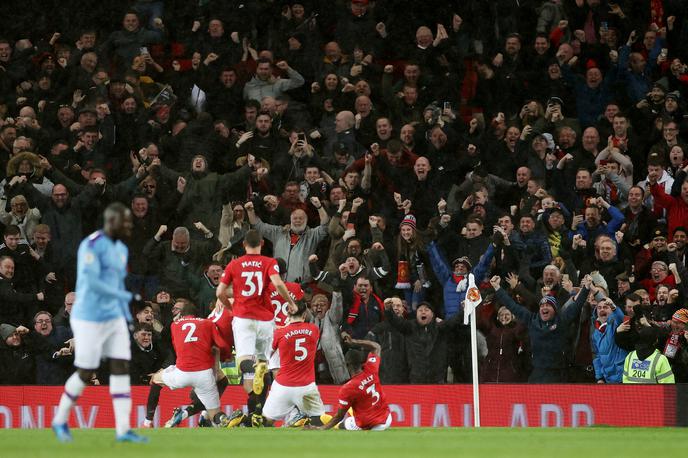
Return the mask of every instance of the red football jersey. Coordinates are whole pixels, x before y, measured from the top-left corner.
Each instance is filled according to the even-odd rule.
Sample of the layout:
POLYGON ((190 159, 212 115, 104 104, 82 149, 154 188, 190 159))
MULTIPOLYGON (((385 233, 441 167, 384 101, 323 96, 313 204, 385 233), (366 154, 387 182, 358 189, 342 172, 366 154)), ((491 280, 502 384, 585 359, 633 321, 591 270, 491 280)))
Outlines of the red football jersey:
MULTIPOLYGON (((274 307, 274 321, 277 326, 285 326, 288 315, 288 302, 283 299, 272 283, 270 283, 268 290, 271 303, 274 307)), ((300 285, 300 284, 292 282, 284 282, 289 292, 290 297, 295 301, 303 299, 304 293, 300 285)))
POLYGON ((363 429, 367 429, 385 423, 390 412, 379 378, 380 357, 370 353, 362 368, 362 372, 351 378, 339 391, 339 403, 341 408, 353 408, 353 413, 357 426, 363 429))
POLYGON ((296 322, 275 330, 273 342, 273 350, 279 350, 281 367, 275 379, 280 385, 293 387, 298 386, 306 386, 315 382, 315 360, 317 345, 319 338, 319 328, 312 323, 296 322))
POLYGON ((211 351, 213 346, 217 346, 222 351, 226 352, 229 347, 221 336, 215 324, 211 321, 206 319, 187 316, 172 323, 171 328, 172 341, 176 355, 176 368, 186 372, 194 372, 213 368, 215 361, 211 351))
POLYGON ((228 354, 224 353, 219 356, 222 361, 231 360, 232 356, 231 350, 234 344, 232 325, 233 315, 231 311, 224 306, 220 311, 213 310, 207 318, 212 321, 216 325, 220 335, 227 344, 230 350, 228 354))
POLYGON ((270 275, 279 274, 279 268, 275 259, 259 255, 247 254, 239 258, 231 261, 226 267, 220 281, 226 285, 231 285, 233 289, 233 315, 237 317, 265 321, 273 321, 274 311, 267 294, 267 288, 270 283, 270 275))

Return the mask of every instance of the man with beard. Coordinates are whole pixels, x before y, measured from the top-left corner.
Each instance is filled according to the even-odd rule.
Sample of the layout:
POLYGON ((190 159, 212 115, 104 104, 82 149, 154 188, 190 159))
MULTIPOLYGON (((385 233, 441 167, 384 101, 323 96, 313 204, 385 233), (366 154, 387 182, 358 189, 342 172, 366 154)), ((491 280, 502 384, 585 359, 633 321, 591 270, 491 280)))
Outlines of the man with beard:
POLYGON ((216 301, 216 290, 223 272, 223 266, 216 262, 211 262, 202 274, 198 275, 194 275, 188 272, 188 279, 191 286, 191 298, 198 308, 200 316, 207 316, 212 311, 216 301))
POLYGON ((307 260, 309 254, 315 252, 320 242, 328 236, 329 215, 318 199, 311 199, 320 216, 320 225, 314 228, 308 227, 308 219, 306 213, 300 209, 292 211, 290 218, 290 226, 284 227, 264 223, 256 214, 253 202, 246 202, 245 207, 250 224, 264 237, 273 243, 273 256, 287 260, 287 270, 286 281, 301 282, 309 281, 311 277, 307 260))
POLYGON ((626 224, 626 228, 624 234, 624 242, 636 251, 651 240, 653 228, 657 227, 657 219, 648 207, 643 204, 644 190, 639 186, 632 186, 628 193, 628 205, 623 213, 626 224))

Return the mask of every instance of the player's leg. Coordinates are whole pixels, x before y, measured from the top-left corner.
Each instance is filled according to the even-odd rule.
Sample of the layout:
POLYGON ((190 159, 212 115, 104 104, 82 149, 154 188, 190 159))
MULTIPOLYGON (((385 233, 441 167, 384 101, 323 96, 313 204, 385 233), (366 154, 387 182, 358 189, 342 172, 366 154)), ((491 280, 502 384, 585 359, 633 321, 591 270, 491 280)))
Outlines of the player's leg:
POLYGON ((249 414, 247 417, 241 410, 236 410, 231 414, 229 427, 233 427, 241 425, 250 426, 249 418, 255 407, 256 401, 256 397, 253 391, 253 382, 255 374, 256 336, 256 321, 253 320, 235 317, 232 321, 232 326, 235 343, 235 349, 237 365, 241 374, 242 384, 247 395, 247 403, 249 414))
POLYGON ((325 414, 325 409, 318 389, 315 383, 313 383, 305 387, 300 387, 301 393, 300 397, 297 400, 297 405, 300 411, 310 419, 310 424, 317 426, 322 426, 323 424, 322 418, 325 414))
POLYGON ((225 427, 229 426, 229 419, 220 409, 221 406, 220 399, 213 371, 210 368, 209 370, 195 373, 193 383, 194 390, 201 404, 206 408, 209 418, 212 419, 214 426, 225 427))
POLYGON ((390 428, 391 426, 392 420, 392 416, 390 412, 384 424, 382 424, 376 425, 370 428, 370 430, 375 431, 382 431, 390 428))
POLYGON ((277 421, 284 420, 290 413, 296 405, 294 402, 294 392, 293 387, 285 387, 274 381, 262 411, 263 418, 266 425, 270 425, 277 421))
POLYGON ((145 428, 151 428, 153 424, 154 417, 159 403, 160 393, 162 389, 162 385, 152 384, 150 387, 146 407, 146 415, 143 426, 145 428))
POLYGON ((115 419, 116 439, 123 442, 147 442, 146 438, 138 435, 131 430, 130 419, 132 406, 129 370, 129 361, 131 357, 130 340, 127 322, 123 319, 110 321, 113 331, 104 342, 103 349, 103 355, 110 358, 110 370, 109 387, 112 400, 115 419))
POLYGON ((71 409, 76 403, 86 386, 92 378, 100 364, 104 334, 99 323, 87 322, 80 320, 71 320, 74 338, 75 365, 77 369, 69 378, 65 384, 65 388, 60 400, 58 408, 52 421, 52 428, 60 442, 68 442, 73 439, 67 425, 71 409))
POLYGON ((253 392, 258 395, 262 394, 266 390, 265 377, 268 373, 268 363, 269 355, 273 354, 272 347, 272 343, 274 335, 275 326, 273 321, 258 321, 256 324, 256 335, 255 350, 256 360, 255 373, 253 383, 253 392))

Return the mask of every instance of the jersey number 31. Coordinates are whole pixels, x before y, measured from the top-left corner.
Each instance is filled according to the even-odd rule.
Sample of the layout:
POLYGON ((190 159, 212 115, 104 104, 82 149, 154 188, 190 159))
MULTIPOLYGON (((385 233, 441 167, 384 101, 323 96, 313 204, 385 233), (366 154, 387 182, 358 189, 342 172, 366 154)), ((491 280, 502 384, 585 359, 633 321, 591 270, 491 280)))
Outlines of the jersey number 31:
POLYGON ((245 284, 246 288, 241 291, 242 296, 246 297, 250 297, 256 295, 262 295, 263 289, 263 276, 262 272, 242 272, 241 277, 245 278, 245 284))

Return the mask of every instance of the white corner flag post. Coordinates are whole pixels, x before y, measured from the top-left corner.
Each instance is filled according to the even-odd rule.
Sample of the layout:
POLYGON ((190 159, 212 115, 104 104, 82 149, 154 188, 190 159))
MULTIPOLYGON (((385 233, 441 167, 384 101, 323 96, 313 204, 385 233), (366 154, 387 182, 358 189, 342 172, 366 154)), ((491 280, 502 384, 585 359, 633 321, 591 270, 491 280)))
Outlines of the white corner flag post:
POLYGON ((476 287, 474 275, 471 273, 469 276, 469 282, 464 303, 464 325, 468 324, 470 320, 471 342, 472 374, 473 394, 474 427, 480 427, 479 385, 478 376, 477 341, 476 316, 475 310, 482 301, 479 289, 476 287))

